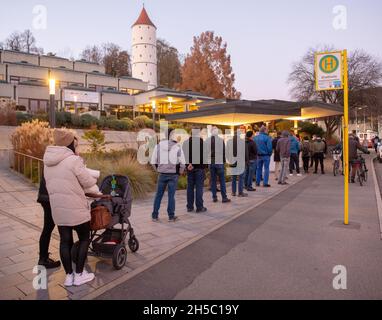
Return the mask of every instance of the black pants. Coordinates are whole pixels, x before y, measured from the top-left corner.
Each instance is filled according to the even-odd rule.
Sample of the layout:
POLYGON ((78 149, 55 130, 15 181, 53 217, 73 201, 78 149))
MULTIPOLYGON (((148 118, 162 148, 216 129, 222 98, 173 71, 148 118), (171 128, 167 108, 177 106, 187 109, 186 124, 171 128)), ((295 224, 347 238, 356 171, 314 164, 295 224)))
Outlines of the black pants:
POLYGON ((308 155, 307 157, 303 157, 303 162, 304 170, 307 174, 309 171, 309 166, 310 158, 308 155))
POLYGON ((300 173, 299 155, 297 154, 291 154, 290 159, 290 172, 292 175, 295 169, 297 173, 297 174, 301 174, 300 173))
POLYGON ((315 165, 315 171, 317 174, 318 170, 318 166, 320 162, 321 168, 321 172, 324 173, 324 154, 322 153, 318 153, 314 155, 315 165))
POLYGON ((40 203, 43 208, 44 212, 44 224, 39 243, 39 258, 43 261, 49 258, 49 247, 52 233, 55 227, 55 224, 53 220, 52 214, 51 207, 49 202, 40 203))
POLYGON ((314 164, 314 156, 312 153, 310 160, 310 167, 313 168, 314 164))
POLYGON ((63 264, 66 274, 73 274, 72 264, 72 260, 71 251, 74 243, 73 238, 73 231, 76 231, 79 239, 79 244, 76 268, 76 273, 80 274, 83 272, 85 263, 87 256, 88 250, 90 243, 90 223, 88 222, 78 226, 72 227, 60 226, 58 227, 61 239, 60 244, 60 252, 61 260, 63 264))

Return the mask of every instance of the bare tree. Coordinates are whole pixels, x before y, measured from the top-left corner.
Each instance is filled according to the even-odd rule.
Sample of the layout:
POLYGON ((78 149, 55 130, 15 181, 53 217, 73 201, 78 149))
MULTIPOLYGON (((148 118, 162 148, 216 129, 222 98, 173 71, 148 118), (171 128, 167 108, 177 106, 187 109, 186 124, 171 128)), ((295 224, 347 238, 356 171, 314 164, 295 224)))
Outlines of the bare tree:
POLYGON ((84 51, 81 54, 81 58, 87 61, 95 63, 102 64, 103 60, 103 53, 101 48, 97 46, 93 45, 95 46, 90 46, 86 47, 84 51))
MULTIPOLYGON (((288 82, 291 86, 291 94, 293 98, 302 101, 316 100, 333 104, 343 104, 343 90, 333 91, 315 91, 315 84, 314 61, 316 52, 333 51, 333 47, 327 46, 326 47, 317 49, 311 48, 303 57, 300 61, 293 64, 292 71, 289 76, 288 82)), ((349 101, 351 109, 357 108, 361 102, 360 96, 360 92, 365 89, 377 87, 381 83, 382 77, 382 63, 376 58, 362 50, 356 50, 350 53, 348 61, 349 65, 349 101)), ((340 117, 330 117, 325 119, 327 135, 330 138, 339 127, 340 123, 340 117)))
POLYGON ((13 50, 22 52, 31 53, 36 53, 43 54, 44 50, 42 48, 38 48, 36 45, 36 40, 33 34, 30 30, 26 30, 22 33, 17 31, 11 34, 5 41, 4 48, 9 50, 13 50))
POLYGON ((130 56, 127 51, 123 50, 117 45, 113 43, 106 43, 100 46, 89 46, 81 53, 81 58, 87 61, 104 65, 106 73, 113 76, 126 76, 131 75, 131 69, 130 56))
POLYGON ((23 38, 21 33, 17 31, 15 32, 13 32, 5 41, 5 48, 9 50, 19 51, 23 51, 23 38))

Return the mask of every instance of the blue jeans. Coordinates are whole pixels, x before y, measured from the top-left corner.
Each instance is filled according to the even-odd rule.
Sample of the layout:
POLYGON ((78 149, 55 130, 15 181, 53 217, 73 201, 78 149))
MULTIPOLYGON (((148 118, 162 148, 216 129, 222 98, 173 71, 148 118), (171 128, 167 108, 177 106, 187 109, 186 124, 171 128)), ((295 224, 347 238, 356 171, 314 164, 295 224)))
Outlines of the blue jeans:
POLYGON ((179 176, 177 175, 172 175, 160 174, 158 180, 156 196, 154 202, 154 208, 152 216, 153 219, 157 219, 159 216, 159 212, 161 204, 166 188, 168 188, 168 206, 167 210, 169 218, 173 218, 175 215, 175 195, 177 188, 179 176))
POLYGON ((248 190, 249 189, 253 188, 253 181, 257 171, 257 161, 255 160, 251 160, 253 161, 250 161, 249 165, 247 165, 246 173, 245 186, 248 190))
POLYGON ((232 176, 232 193, 235 193, 236 195, 237 189, 237 181, 238 183, 239 194, 242 194, 244 191, 244 187, 245 173, 241 174, 243 175, 237 176, 232 176))
POLYGON ((217 199, 217 176, 219 176, 221 187, 221 191, 222 197, 223 199, 227 199, 226 185, 225 180, 225 170, 224 165, 211 164, 210 166, 211 180, 211 190, 213 195, 213 199, 217 199))
POLYGON ((194 201, 196 205, 196 209, 200 209, 199 210, 204 208, 203 195, 204 183, 205 177, 205 173, 203 169, 195 169, 191 171, 188 171, 188 175, 187 198, 187 209, 192 210, 194 209, 194 201))
POLYGON ((260 185, 262 174, 263 176, 263 168, 264 170, 264 175, 263 177, 264 181, 264 185, 268 185, 269 181, 270 169, 270 156, 259 156, 257 162, 257 177, 256 181, 257 185, 260 185))

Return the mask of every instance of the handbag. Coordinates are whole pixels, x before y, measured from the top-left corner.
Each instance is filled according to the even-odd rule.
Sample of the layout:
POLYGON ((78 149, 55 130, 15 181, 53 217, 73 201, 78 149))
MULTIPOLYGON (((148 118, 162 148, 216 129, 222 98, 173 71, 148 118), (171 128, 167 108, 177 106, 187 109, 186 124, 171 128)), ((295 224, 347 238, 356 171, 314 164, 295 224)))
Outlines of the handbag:
POLYGON ((103 206, 97 206, 91 210, 91 219, 90 226, 92 231, 97 231, 105 229, 110 225, 112 219, 110 211, 105 207, 103 206))

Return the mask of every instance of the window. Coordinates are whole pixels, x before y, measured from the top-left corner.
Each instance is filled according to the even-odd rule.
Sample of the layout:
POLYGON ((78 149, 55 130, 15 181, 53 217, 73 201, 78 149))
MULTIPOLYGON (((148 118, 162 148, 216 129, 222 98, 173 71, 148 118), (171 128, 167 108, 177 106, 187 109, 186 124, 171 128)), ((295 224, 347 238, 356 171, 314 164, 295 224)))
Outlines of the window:
POLYGON ((20 77, 12 76, 10 76, 10 82, 13 84, 19 84, 20 80, 20 77))
POLYGON ((4 79, 4 75, 2 74, 0 74, 0 81, 3 81, 4 79))
POLYGON ((128 93, 128 89, 126 88, 120 88, 120 92, 124 93, 128 93))
POLYGON ((88 87, 90 89, 96 91, 97 87, 97 86, 93 84, 89 84, 88 87))

